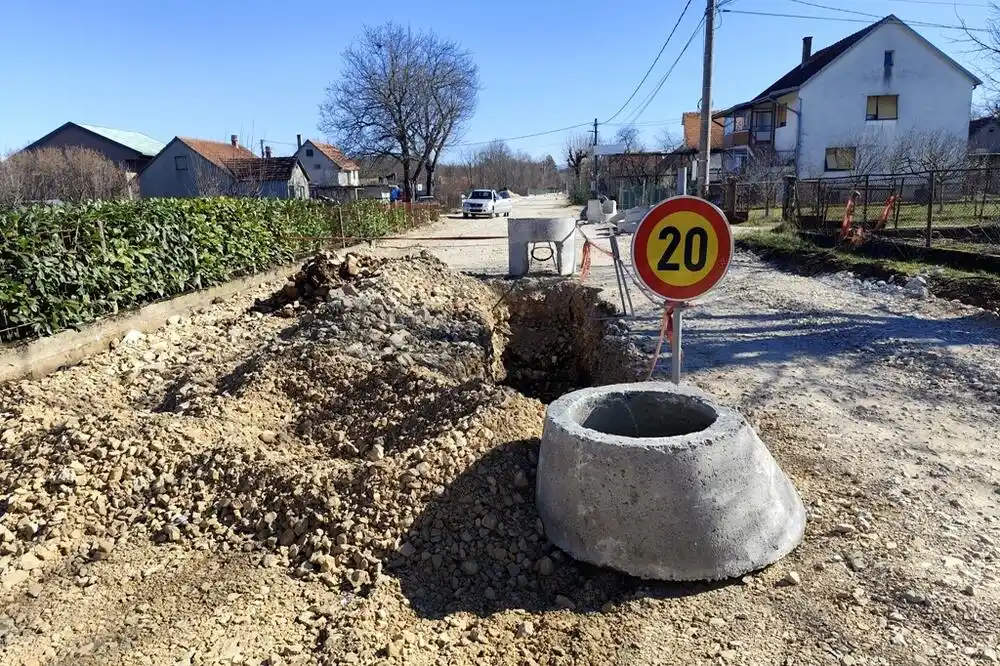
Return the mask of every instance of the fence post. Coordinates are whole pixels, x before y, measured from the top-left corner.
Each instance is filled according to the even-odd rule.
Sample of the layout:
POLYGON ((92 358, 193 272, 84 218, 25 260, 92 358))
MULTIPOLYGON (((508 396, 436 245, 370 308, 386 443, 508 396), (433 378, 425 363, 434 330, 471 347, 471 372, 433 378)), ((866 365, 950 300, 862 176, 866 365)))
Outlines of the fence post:
POLYGON ((342 204, 338 204, 338 211, 340 227, 342 242, 342 249, 346 249, 347 245, 346 231, 344 224, 342 208, 342 204))
POLYGON ((935 175, 933 171, 930 171, 928 177, 929 193, 927 205, 926 224, 926 233, 925 246, 930 249, 932 245, 932 233, 933 215, 935 175))
POLYGON ((782 221, 791 221, 793 200, 796 184, 796 177, 793 175, 787 175, 784 177, 785 183, 785 188, 783 193, 782 208, 782 221))
POLYGON ((730 177, 727 182, 725 207, 726 206, 725 212, 731 224, 735 220, 736 204, 736 181, 735 177, 730 177))
POLYGON ((865 174, 864 189, 863 205, 862 218, 862 224, 867 223, 867 210, 869 201, 870 181, 870 174, 865 174))

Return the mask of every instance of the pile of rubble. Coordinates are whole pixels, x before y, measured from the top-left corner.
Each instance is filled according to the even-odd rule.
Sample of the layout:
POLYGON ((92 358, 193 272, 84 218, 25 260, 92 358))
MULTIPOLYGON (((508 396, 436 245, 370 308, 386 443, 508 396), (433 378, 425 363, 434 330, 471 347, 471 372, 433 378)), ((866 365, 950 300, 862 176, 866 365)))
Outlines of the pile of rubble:
MULTIPOLYGON (((122 400, 112 407, 96 399, 90 409, 36 410, 40 396, 31 384, 0 386, 7 413, 0 414, 0 435, 8 452, 0 465, 5 511, 0 520, 0 580, 5 591, 41 583, 41 573, 62 562, 73 585, 88 587, 99 583, 98 564, 113 555, 120 540, 140 538, 213 551, 246 553, 261 567, 284 567, 300 581, 358 593, 396 585, 412 603, 436 614, 457 606, 497 608, 513 599, 536 605, 602 604, 601 586, 583 585, 574 568, 546 541, 532 501, 537 447, 544 415, 543 405, 505 385, 505 352, 516 337, 522 363, 528 346, 547 355, 560 347, 602 343, 602 330, 621 352, 624 333, 603 319, 583 312, 597 306, 597 296, 567 282, 548 304, 564 314, 545 319, 540 288, 519 292, 454 273, 431 255, 385 260, 323 253, 306 263, 287 285, 242 317, 248 325, 265 326, 263 310, 298 319, 256 344, 245 344, 224 364, 166 356, 138 338, 110 353, 141 360, 121 362, 122 375, 108 378, 108 394, 122 400), (516 322, 539 316, 542 323, 525 339, 516 322), (561 328, 575 320, 587 329, 579 336, 561 328), (128 404, 133 389, 142 404, 128 404)), ((577 362, 568 381, 586 381, 594 374, 577 362)), ((81 409, 91 397, 81 393, 72 404, 81 409)))

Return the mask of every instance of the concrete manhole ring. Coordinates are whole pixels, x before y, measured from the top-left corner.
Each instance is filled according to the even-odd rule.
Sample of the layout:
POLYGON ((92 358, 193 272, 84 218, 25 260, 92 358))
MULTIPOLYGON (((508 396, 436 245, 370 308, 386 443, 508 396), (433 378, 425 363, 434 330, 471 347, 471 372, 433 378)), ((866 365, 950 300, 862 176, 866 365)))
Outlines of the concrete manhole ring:
POLYGON ((797 546, 804 535, 805 511, 797 492, 749 423, 739 413, 714 401, 709 395, 692 388, 659 381, 585 388, 560 397, 548 406, 540 451, 537 478, 537 506, 549 540, 577 559, 644 578, 681 581, 714 580, 740 576, 778 561, 797 546))

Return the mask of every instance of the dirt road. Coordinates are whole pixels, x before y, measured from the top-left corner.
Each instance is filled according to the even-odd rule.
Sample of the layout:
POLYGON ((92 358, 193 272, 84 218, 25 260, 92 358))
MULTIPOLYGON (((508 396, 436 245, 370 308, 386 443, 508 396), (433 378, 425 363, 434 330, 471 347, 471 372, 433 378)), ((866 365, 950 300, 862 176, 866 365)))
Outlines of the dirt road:
MULTIPOLYGON (((235 297, 49 378, 0 387, 0 480, 0 662, 14 664, 398 663, 403 664, 997 664, 1000 609, 1000 330, 995 317, 952 303, 910 298, 844 277, 804 278, 782 273, 740 253, 726 282, 688 314, 685 377, 747 413, 810 509, 805 542, 787 558, 764 572, 715 586, 646 583, 569 562, 541 538, 529 497, 542 405, 483 379, 481 346, 499 317, 493 292, 433 264, 389 265, 365 292, 345 285, 326 314, 305 311, 290 319, 246 313, 254 300, 282 288, 280 284, 235 297)), ((411 234, 440 240, 380 243, 378 254, 392 257, 419 245, 460 271, 500 274, 506 271, 505 241, 450 241, 453 236, 502 235, 507 221, 456 219, 411 234)), ((648 350, 656 341, 659 311, 636 292, 632 336, 648 350)), ((573 214, 557 197, 518 199, 515 217, 573 214)), ((588 281, 616 301, 614 277, 607 259, 598 253, 588 281)))

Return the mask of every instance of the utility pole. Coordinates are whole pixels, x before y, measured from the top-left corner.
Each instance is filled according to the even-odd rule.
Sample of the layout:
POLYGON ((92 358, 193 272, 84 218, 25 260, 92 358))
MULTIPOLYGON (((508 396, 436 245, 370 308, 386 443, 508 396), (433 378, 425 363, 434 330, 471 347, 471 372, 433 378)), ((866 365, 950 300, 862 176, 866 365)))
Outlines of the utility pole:
POLYGON ((713 59, 714 18, 716 8, 715 0, 707 0, 705 20, 705 35, 700 130, 700 140, 699 144, 701 157, 698 172, 697 195, 707 199, 710 176, 711 134, 711 83, 713 59))
POLYGON ((260 155, 263 159, 264 155, 264 139, 260 139, 260 155))
POLYGON ((598 198, 600 194, 599 189, 598 154, 597 156, 598 134, 598 119, 595 118, 594 123, 593 152, 594 174, 594 198, 598 198))

